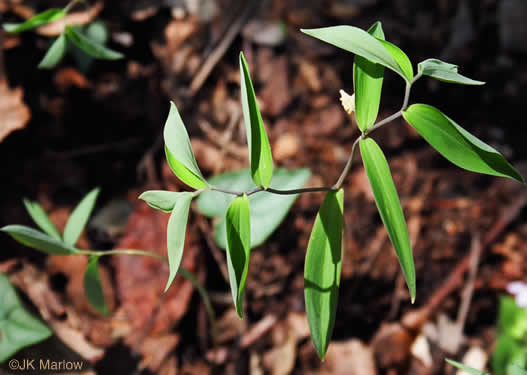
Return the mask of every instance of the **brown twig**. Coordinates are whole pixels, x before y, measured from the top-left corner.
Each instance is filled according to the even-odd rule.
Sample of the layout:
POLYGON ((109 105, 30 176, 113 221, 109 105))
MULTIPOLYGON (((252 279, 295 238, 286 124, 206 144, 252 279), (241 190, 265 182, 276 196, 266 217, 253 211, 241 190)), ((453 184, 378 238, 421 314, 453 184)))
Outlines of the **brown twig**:
MULTIPOLYGON (((470 268, 472 257, 470 253, 461 260, 440 287, 429 299, 425 306, 407 315, 403 319, 403 324, 408 328, 415 330, 421 327, 427 321, 429 317, 439 306, 445 298, 458 288, 463 281, 463 277, 466 271, 470 268)), ((504 209, 492 228, 486 234, 481 244, 481 254, 498 237, 510 222, 516 218, 521 210, 527 203, 527 194, 519 194, 513 202, 512 202, 504 209)))
POLYGON ((206 81, 213 69, 224 55, 235 38, 241 30, 244 25, 246 24, 257 7, 262 2, 253 0, 247 2, 240 14, 228 28, 224 36, 217 45, 207 57, 200 69, 196 74, 190 85, 190 95, 194 97, 206 81))

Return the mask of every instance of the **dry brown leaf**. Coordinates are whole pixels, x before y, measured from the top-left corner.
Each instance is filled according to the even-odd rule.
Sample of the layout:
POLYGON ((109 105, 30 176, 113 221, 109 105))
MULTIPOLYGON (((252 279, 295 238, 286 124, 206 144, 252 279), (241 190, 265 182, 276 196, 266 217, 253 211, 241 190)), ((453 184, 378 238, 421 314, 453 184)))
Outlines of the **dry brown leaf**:
POLYGON ((326 360, 318 371, 311 373, 313 375, 376 375, 377 373, 373 352, 370 346, 365 345, 360 341, 355 339, 344 342, 332 342, 326 355, 326 360))
POLYGON ((78 11, 70 13, 65 17, 56 21, 43 26, 36 29, 36 32, 41 35, 51 37, 60 35, 64 30, 66 25, 71 26, 80 26, 88 24, 94 20, 103 9, 103 3, 99 1, 89 9, 82 11, 78 11))
MULTIPOLYGON (((127 343, 134 347, 142 345, 144 329, 151 330, 150 334, 160 334, 165 333, 175 326, 187 311, 193 291, 192 284, 178 275, 167 293, 163 293, 169 274, 168 265, 164 262, 150 257, 124 256, 114 256, 112 260, 116 273, 117 291, 124 310, 137 331, 137 335, 127 337, 127 343)), ((154 252, 160 255, 166 255, 166 231, 169 215, 152 209, 143 202, 138 202, 134 213, 130 216, 126 232, 117 247, 127 249, 142 249, 154 252)), ((194 230, 187 230, 182 266, 192 272, 196 273, 199 262, 199 247, 194 230)))
POLYGON ((8 136, 12 132, 16 130, 23 129, 29 121, 31 117, 31 113, 29 109, 23 101, 23 92, 22 88, 9 89, 6 79, 0 80, 0 142, 8 136))

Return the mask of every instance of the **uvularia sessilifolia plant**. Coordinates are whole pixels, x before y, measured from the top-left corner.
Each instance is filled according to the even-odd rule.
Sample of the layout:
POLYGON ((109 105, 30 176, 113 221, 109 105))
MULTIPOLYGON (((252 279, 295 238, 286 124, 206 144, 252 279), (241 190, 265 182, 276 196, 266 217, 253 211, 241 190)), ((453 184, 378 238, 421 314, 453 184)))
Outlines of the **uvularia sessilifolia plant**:
MULTIPOLYGON (((203 176, 195 159, 186 129, 174 103, 170 107, 170 111, 164 129, 165 151, 167 160, 174 174, 194 191, 186 192, 148 191, 139 196, 152 207, 170 214, 167 231, 168 255, 170 275, 166 286, 167 290, 181 267, 186 227, 191 201, 198 196, 223 193, 228 201, 221 230, 225 237, 226 257, 234 306, 239 316, 243 316, 243 298, 250 260, 251 250, 256 244, 250 239, 259 234, 260 228, 251 226, 251 203, 258 194, 293 195, 314 192, 325 192, 326 196, 315 219, 306 254, 304 275, 305 305, 313 343, 320 357, 324 358, 331 338, 336 315, 342 256, 342 237, 344 210, 344 182, 349 173, 358 147, 374 195, 378 210, 396 252, 413 303, 416 293, 416 281, 413 257, 404 215, 386 158, 372 136, 376 130, 402 117, 439 153, 454 164, 470 171, 508 178, 524 183, 522 176, 494 149, 468 132, 438 109, 426 104, 409 104, 410 93, 413 85, 424 75, 444 82, 468 85, 481 85, 485 82, 473 80, 458 73, 458 66, 435 59, 428 59, 418 64, 416 75, 408 57, 401 49, 386 40, 379 21, 367 31, 351 26, 341 26, 304 30, 302 32, 355 54, 353 69, 354 94, 349 95, 342 91, 342 103, 346 111, 355 118, 361 133, 354 142, 348 159, 338 179, 332 186, 280 189, 272 179, 280 169, 275 170, 270 144, 258 106, 245 57, 240 53, 241 98, 250 160, 249 174, 255 186, 245 190, 237 188, 238 184, 229 188, 212 184, 203 176), (377 121, 384 74, 386 68, 398 74, 405 83, 401 109, 387 118, 377 121)), ((41 236, 17 226, 9 226, 1 229, 28 246, 51 252, 48 243, 43 248, 41 236)), ((53 244, 62 253, 87 253, 71 249, 72 240, 63 245, 53 244)), ((45 230, 50 224, 38 225, 52 237, 57 237, 57 233, 45 230)), ((93 263, 102 253, 91 253, 93 263)))

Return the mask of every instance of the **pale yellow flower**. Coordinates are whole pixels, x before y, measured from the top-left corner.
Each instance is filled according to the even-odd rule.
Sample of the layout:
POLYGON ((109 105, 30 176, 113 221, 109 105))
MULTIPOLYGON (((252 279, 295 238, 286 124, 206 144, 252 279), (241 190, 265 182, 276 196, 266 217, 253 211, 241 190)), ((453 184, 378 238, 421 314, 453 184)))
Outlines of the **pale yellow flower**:
POLYGON ((340 96, 341 94, 340 100, 344 109, 348 114, 352 114, 355 110, 355 94, 351 95, 347 94, 345 91, 341 89, 340 92, 340 96))

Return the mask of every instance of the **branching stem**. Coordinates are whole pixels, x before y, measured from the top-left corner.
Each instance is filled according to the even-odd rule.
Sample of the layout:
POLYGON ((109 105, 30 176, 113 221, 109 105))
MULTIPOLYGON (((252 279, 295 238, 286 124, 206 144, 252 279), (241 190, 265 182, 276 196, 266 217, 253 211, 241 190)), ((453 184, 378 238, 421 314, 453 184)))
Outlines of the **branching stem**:
POLYGON ((356 147, 361 138, 365 138, 378 129, 390 123, 396 119, 402 116, 403 112, 407 109, 412 85, 423 75, 419 72, 411 81, 406 83, 405 92, 402 106, 400 110, 378 122, 364 132, 354 141, 350 155, 345 166, 336 183, 330 187, 315 187, 286 190, 258 187, 252 190, 245 192, 235 191, 212 186, 196 191, 194 195, 198 195, 202 192, 211 190, 233 195, 238 196, 245 194, 249 196, 261 192, 268 192, 281 195, 289 195, 313 192, 323 192, 339 190, 342 186, 351 169, 356 147))

